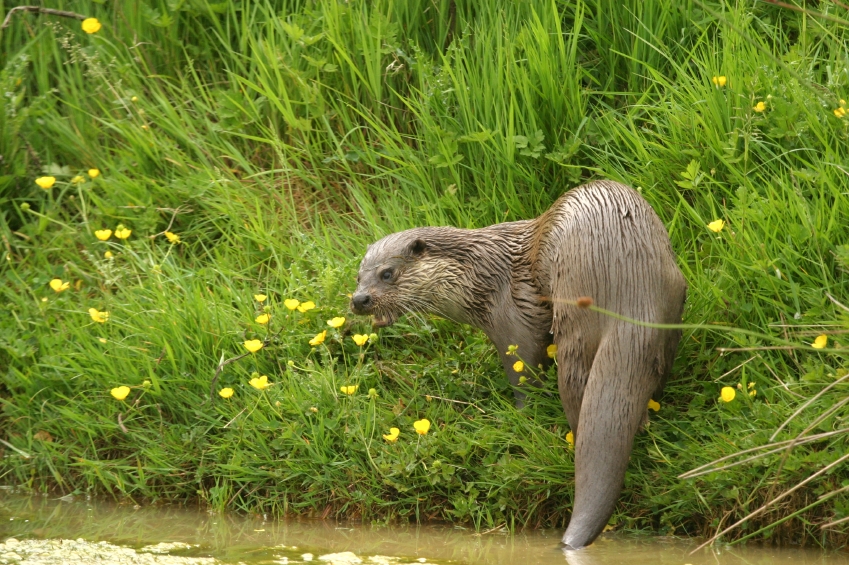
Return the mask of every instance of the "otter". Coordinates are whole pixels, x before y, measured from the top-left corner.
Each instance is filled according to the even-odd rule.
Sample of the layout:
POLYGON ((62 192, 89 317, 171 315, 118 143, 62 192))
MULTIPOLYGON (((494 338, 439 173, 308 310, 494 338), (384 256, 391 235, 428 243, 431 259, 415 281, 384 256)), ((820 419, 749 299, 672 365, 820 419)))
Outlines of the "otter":
POLYGON ((647 418, 647 403, 661 391, 671 369, 681 332, 642 326, 584 307, 589 303, 629 318, 656 324, 680 324, 688 285, 678 267, 665 226, 640 193, 615 181, 595 181, 567 191, 539 218, 498 224, 483 228, 421 227, 391 234, 369 246, 359 268, 356 292, 352 294, 351 309, 357 315, 372 315, 375 327, 390 326, 405 312, 431 313, 480 328, 496 346, 507 376, 517 393, 516 402, 521 408, 520 374, 512 369, 516 357, 508 354, 508 346, 517 345, 516 353, 529 367, 548 366, 547 346, 555 343, 559 395, 575 440, 575 494, 572 515, 561 543, 576 550, 590 544, 604 529, 619 498, 635 434, 647 418))

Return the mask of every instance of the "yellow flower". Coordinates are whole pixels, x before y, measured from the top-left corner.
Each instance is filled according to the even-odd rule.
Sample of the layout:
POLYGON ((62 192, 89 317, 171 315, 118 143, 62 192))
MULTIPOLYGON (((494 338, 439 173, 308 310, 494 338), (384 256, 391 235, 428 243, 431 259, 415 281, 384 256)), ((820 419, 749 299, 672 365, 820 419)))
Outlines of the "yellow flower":
POLYGON ((73 184, 80 184, 84 182, 85 182, 85 178, 82 176, 78 175, 74 177, 69 181, 73 184))
POLYGON ((766 106, 765 102, 761 101, 760 101, 752 108, 756 112, 764 112, 766 108, 766 106))
POLYGON ((307 312, 307 311, 315 308, 315 305, 313 301, 306 301, 302 303, 297 307, 297 308, 299 312, 303 313, 307 312))
POLYGON ((55 183, 56 179, 52 176, 47 176, 43 177, 40 177, 35 180, 36 184, 43 189, 47 190, 52 187, 55 183))
POLYGON ((391 442, 396 442, 400 433, 399 428, 391 427, 388 434, 384 434, 383 437, 386 441, 391 442))
POLYGON ((721 231, 724 227, 725 223, 723 219, 719 219, 714 221, 707 224, 708 229, 712 231, 717 233, 721 231))
POLYGON ((98 338, 98 341, 103 344, 105 344, 109 341, 105 338, 98 338))
POLYGON ((647 404, 647 408, 655 411, 655 412, 659 411, 660 407, 660 404, 652 399, 650 399, 647 404))
POLYGON ((138 101, 138 97, 136 96, 132 96, 131 99, 132 102, 136 102, 138 101))
POLYGON ((295 310, 300 305, 300 301, 296 299, 290 299, 285 299, 284 302, 285 307, 290 310, 295 310))
POLYGON ((243 345, 249 352, 254 353, 262 349, 264 345, 262 341, 257 339, 249 340, 244 341, 243 345))
POLYGON ((732 387, 726 386, 721 389, 721 400, 727 403, 733 401, 736 395, 736 390, 732 387))
POLYGON ((267 295, 261 294, 256 294, 253 296, 256 301, 261 303, 265 301, 267 299, 267 295))
POLYGON ((256 317, 255 320, 257 323, 263 325, 268 323, 270 319, 270 316, 267 312, 256 317))
POLYGON ((223 398, 228 398, 232 397, 234 393, 234 389, 233 389, 229 387, 225 387, 227 388, 223 388, 219 391, 219 395, 223 398))
POLYGON ((826 335, 818 335, 810 346, 816 349, 822 349, 826 347, 828 342, 828 339, 826 335))
POLYGON ((100 22, 95 18, 88 18, 83 20, 81 26, 86 33, 91 34, 98 32, 102 27, 100 22))
POLYGON ((104 253, 104 257, 107 259, 109 259, 113 257, 113 253, 111 251, 107 251, 104 253))
POLYGON ((49 285, 54 291, 58 293, 62 292, 66 290, 70 287, 70 282, 64 282, 60 279, 57 278, 50 281, 49 285))
POLYGON ((109 229, 104 229, 102 230, 96 230, 94 233, 97 239, 104 241, 108 240, 111 236, 113 232, 109 229))
POLYGON ((340 387, 341 392, 342 392, 347 395, 351 395, 355 393, 357 390, 359 385, 347 385, 349 386, 344 386, 340 387))
POLYGON ((727 77, 725 76, 713 76, 711 80, 712 80, 713 84, 719 87, 724 87, 727 83, 727 77))
POLYGON ((368 335, 360 334, 356 334, 351 337, 356 344, 357 345, 361 347, 365 345, 367 343, 368 339, 368 335))
POLYGON ((419 435, 427 435, 428 432, 431 426, 431 424, 429 420, 423 418, 423 419, 414 422, 413 426, 419 435))
POLYGON ((547 345, 546 352, 548 357, 554 359, 556 356, 557 350, 557 346, 556 344, 552 344, 548 346, 547 345))
POLYGON ((326 338, 327 330, 323 330, 323 331, 313 337, 308 343, 312 346, 316 346, 322 344, 326 338))
POLYGON ((109 318, 109 311, 99 311, 95 308, 89 308, 88 312, 90 315, 93 321, 100 323, 105 323, 109 318))
POLYGON ((755 397, 757 393, 758 392, 754 389, 753 389, 749 392, 749 396, 751 397, 755 397))
POLYGON ((338 328, 341 326, 345 323, 345 318, 343 317, 335 317, 330 320, 327 321, 327 324, 333 328, 338 328))
POLYGON ((123 224, 119 224, 116 228, 114 234, 116 238, 121 239, 128 239, 133 231, 124 227, 123 224))
POLYGON ((839 107, 833 110, 834 115, 838 118, 842 118, 846 116, 847 112, 847 110, 843 107, 839 107))
POLYGON ((180 236, 174 233, 169 231, 165 231, 164 234, 170 243, 175 244, 180 243, 180 236))
POLYGON ((111 389, 110 394, 116 399, 120 401, 124 400, 128 396, 130 392, 130 388, 127 386, 119 386, 111 389))
POLYGON ((513 365, 512 367, 515 372, 522 372, 524 369, 524 363, 521 361, 516 361, 513 365))
POLYGON ((575 443, 574 439, 574 435, 572 431, 570 431, 566 434, 565 438, 568 445, 572 448, 574 448, 575 443))
POLYGON ((255 377, 250 379, 249 384, 253 387, 259 390, 263 390, 271 385, 273 383, 268 383, 268 377, 265 375, 261 375, 263 376, 255 377))
POLYGON ((100 175, 100 171, 95 168, 93 168, 88 170, 88 175, 93 179, 100 175))

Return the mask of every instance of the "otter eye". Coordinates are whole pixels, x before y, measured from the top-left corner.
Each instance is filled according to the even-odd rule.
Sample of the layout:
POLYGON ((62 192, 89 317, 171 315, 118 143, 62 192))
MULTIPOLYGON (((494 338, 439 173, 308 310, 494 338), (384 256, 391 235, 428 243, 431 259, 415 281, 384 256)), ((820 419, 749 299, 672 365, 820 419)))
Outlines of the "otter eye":
POLYGON ((393 275, 393 273, 391 269, 386 269, 380 274, 381 278, 384 282, 388 282, 392 279, 393 275))

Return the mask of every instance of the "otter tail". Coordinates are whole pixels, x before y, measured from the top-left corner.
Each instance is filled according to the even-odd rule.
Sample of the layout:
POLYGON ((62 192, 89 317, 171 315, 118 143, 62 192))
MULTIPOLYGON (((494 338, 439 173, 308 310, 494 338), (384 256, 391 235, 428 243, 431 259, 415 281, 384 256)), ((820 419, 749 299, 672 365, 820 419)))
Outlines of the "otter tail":
POLYGON ((638 329, 619 322, 601 342, 593 362, 582 399, 575 446, 575 495, 572 516, 561 542, 575 550, 590 544, 603 530, 612 514, 623 485, 634 436, 645 417, 647 404, 661 377, 650 355, 646 355, 653 330, 638 329))

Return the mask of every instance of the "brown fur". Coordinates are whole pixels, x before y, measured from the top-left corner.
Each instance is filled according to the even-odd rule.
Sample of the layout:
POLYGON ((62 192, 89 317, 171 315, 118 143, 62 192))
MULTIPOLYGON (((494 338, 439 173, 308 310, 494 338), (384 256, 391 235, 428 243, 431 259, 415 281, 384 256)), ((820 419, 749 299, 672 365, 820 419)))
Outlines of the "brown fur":
MULTIPOLYGON (((623 483, 634 435, 646 417, 647 402, 662 388, 673 361, 681 332, 640 327, 575 305, 577 298, 590 297, 596 306, 638 320, 655 323, 680 323, 687 285, 678 267, 664 226, 647 202, 633 189, 611 181, 597 181, 567 192, 538 218, 470 230, 448 227, 418 228, 392 234, 370 246, 360 266, 357 290, 352 299, 352 309, 359 314, 373 314, 378 327, 392 324, 406 311, 433 313, 481 328, 497 347, 510 382, 517 386, 520 376, 511 368, 516 358, 506 355, 508 345, 515 345, 526 366, 548 365, 546 346, 557 343, 558 385, 562 404, 576 439, 575 452, 576 491, 572 517, 562 542, 575 549, 591 543, 603 529, 613 511, 623 483)), ((522 394, 517 392, 517 404, 522 405, 522 394)))

